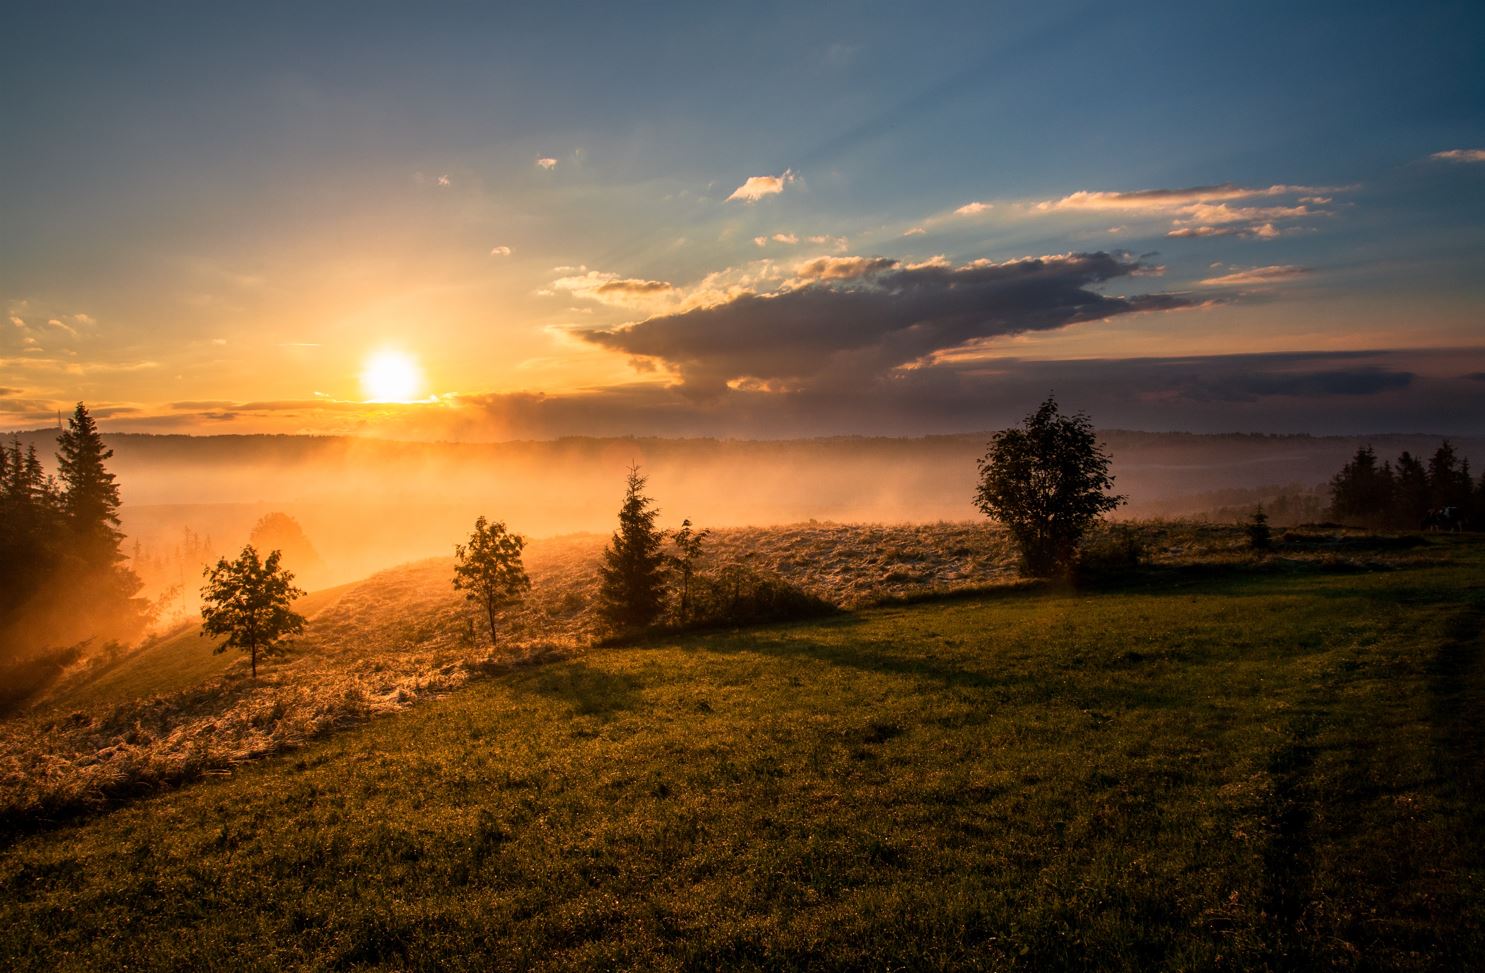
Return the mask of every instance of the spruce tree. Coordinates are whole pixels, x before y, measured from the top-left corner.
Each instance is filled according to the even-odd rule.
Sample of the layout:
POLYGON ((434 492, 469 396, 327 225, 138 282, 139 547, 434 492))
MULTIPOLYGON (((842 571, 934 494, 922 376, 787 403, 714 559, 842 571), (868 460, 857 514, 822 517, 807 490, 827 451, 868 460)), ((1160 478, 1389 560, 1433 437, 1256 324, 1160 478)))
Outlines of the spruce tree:
POLYGON ((619 527, 604 552, 600 573, 599 612, 604 621, 617 632, 642 628, 653 623, 662 612, 665 555, 662 550, 663 532, 654 527, 659 511, 651 507, 653 500, 642 493, 647 479, 640 474, 638 465, 629 469, 625 499, 619 512, 619 527))
POLYGON ((113 457, 113 450, 105 447, 95 422, 83 403, 79 402, 64 431, 58 437, 59 472, 63 484, 62 511, 85 559, 94 563, 115 563, 123 558, 118 548, 123 535, 118 529, 119 490, 114 475, 105 468, 104 461, 113 457))

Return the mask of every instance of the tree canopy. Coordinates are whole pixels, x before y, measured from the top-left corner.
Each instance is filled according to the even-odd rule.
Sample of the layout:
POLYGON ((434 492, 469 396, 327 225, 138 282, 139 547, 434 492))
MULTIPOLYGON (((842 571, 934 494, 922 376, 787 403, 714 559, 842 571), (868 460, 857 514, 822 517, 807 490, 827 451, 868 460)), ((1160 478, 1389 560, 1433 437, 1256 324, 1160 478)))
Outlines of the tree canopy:
POLYGON ((497 610, 519 601, 532 586, 523 565, 522 554, 526 542, 524 537, 508 532, 503 522, 490 522, 483 516, 479 516, 467 544, 456 545, 453 587, 466 593, 466 599, 484 609, 488 623, 492 647, 497 643, 497 610))
POLYGON ((113 457, 86 406, 80 402, 57 439, 58 477, 47 473, 34 443, 23 445, 18 436, 0 450, 0 657, 89 640, 129 640, 141 631, 147 619, 145 602, 136 597, 142 585, 136 574, 122 563, 118 487, 105 462, 113 457))
POLYGON ((1105 492, 1113 485, 1109 459, 1097 441, 1090 419, 1084 414, 1064 415, 1051 395, 1019 426, 996 432, 978 466, 980 479, 974 502, 982 512, 1006 525, 1019 549, 1025 570, 1035 576, 1047 576, 1071 567, 1084 534, 1106 512, 1116 508, 1125 498, 1105 492))
POLYGON ((215 649, 219 653, 235 647, 250 653, 252 673, 256 678, 258 655, 269 656, 278 651, 288 637, 303 633, 305 618, 292 610, 292 602, 306 593, 293 585, 294 574, 281 566, 281 552, 274 550, 263 560, 256 549, 249 543, 236 560, 219 559, 217 564, 204 570, 207 581, 201 592, 203 632, 210 636, 226 636, 226 640, 215 649))

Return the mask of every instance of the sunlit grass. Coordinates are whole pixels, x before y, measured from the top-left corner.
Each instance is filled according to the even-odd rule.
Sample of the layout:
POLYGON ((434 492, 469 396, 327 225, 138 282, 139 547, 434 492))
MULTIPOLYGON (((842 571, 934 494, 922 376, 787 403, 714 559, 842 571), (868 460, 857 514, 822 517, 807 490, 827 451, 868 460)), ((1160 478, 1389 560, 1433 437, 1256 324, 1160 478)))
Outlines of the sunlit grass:
POLYGON ((15 966, 92 968, 128 955, 144 965, 514 967, 900 967, 1304 967, 1467 968, 1481 957, 1482 786, 1480 629, 1485 593, 1478 546, 1464 543, 1391 568, 1315 563, 1302 570, 1163 571, 1100 591, 1017 590, 872 611, 816 623, 704 635, 603 651, 481 680, 446 698, 200 784, 14 843, 0 860, 0 956, 15 966))

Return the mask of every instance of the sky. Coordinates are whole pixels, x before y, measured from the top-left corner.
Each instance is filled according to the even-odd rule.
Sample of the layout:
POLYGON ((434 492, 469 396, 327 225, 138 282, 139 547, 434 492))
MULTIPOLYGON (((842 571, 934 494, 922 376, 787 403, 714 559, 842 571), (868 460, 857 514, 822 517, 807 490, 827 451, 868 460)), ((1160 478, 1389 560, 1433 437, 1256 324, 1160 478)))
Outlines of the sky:
POLYGON ((85 400, 106 430, 199 433, 307 432, 472 440, 635 434, 769 438, 846 434, 920 435, 1000 428, 1052 395, 1107 428, 1228 432, 1485 432, 1485 6, 1478 3, 1014 4, 90 4, 20 2, 0 12, 0 117, 6 136, 0 172, 0 429, 37 428, 85 400))

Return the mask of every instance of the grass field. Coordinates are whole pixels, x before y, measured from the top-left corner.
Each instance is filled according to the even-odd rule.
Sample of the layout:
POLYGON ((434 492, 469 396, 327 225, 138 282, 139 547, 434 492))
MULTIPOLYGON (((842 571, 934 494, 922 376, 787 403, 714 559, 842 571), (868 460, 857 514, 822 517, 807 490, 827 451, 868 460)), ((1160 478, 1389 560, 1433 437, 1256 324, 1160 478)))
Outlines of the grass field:
POLYGON ((863 967, 874 968, 1478 968, 1485 959, 1485 813, 1484 545, 1438 538, 1390 564, 1355 548, 1350 559, 1155 567, 1099 589, 986 592, 797 624, 603 649, 478 680, 445 697, 189 786, 9 841, 0 850, 0 965, 17 969, 280 967, 565 968, 863 967))

